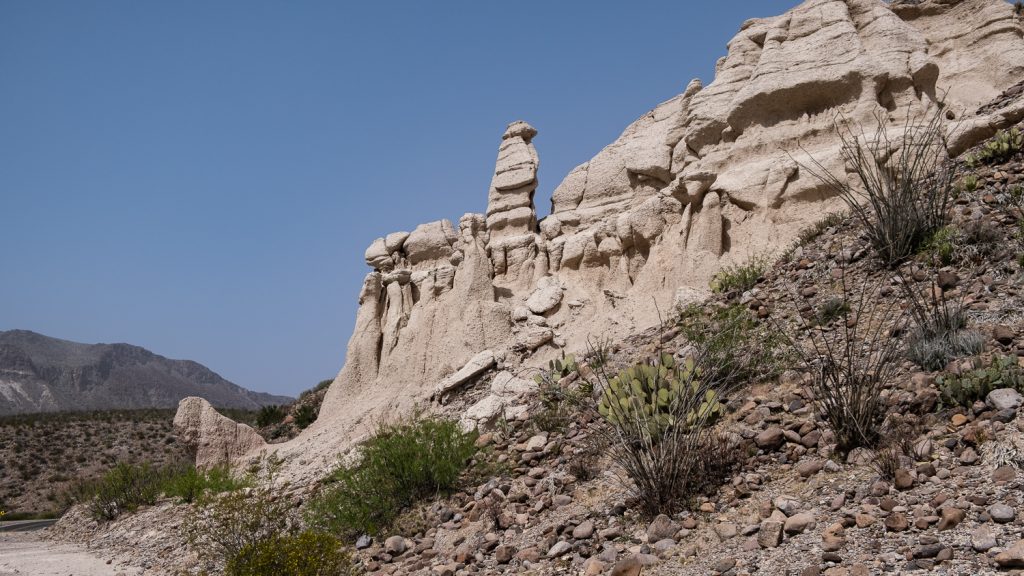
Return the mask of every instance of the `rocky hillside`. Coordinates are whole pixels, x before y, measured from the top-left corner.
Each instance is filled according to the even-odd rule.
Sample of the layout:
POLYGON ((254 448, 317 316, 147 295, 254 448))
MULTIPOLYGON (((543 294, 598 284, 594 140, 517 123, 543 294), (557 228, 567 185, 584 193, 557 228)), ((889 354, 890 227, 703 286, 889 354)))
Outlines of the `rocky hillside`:
POLYGON ((67 492, 75 483, 95 479, 119 463, 150 462, 158 466, 186 462, 193 456, 183 443, 178 441, 172 426, 173 410, 154 410, 54 413, 40 413, 0 417, 0 510, 6 511, 8 519, 24 515, 57 516, 68 506, 67 492))
POLYGON ((193 361, 168 359, 140 347, 124 344, 84 344, 62 340, 23 330, 0 331, 0 415, 36 412, 79 411, 148 408, 174 408, 182 398, 199 395, 218 407, 248 409, 290 402, 291 398, 249 391, 224 379, 204 366, 193 361))
MULTIPOLYGON (((375 423, 425 409, 480 433, 472 461, 489 463, 485 477, 467 475, 451 493, 415 499, 386 528, 332 533, 354 546, 361 568, 370 574, 444 576, 515 574, 639 576, 788 574, 842 576, 894 573, 985 574, 1024 568, 1024 395, 1024 212, 1024 89, 1024 25, 1020 11, 1002 0, 807 0, 783 15, 744 22, 708 86, 698 81, 640 118, 595 157, 571 172, 555 190, 551 216, 536 218, 538 130, 523 121, 510 124, 501 136, 486 212, 382 236, 365 251, 368 266, 345 365, 326 393, 318 418, 293 439, 274 445, 195 398, 183 401, 174 421, 201 463, 248 463, 270 451, 284 461, 274 498, 288 498, 297 521, 330 486, 327 471, 354 461, 360 441, 373 436, 375 423), (857 167, 869 170, 906 203, 886 204, 884 234, 851 214, 842 186, 858 186, 857 167), (924 148, 944 160, 909 178, 901 154, 924 148), (653 393, 643 383, 691 363, 701 369, 653 393), (672 459, 655 482, 624 469, 672 459), (848 156, 851 132, 874 144, 853 163, 848 156), (906 252, 887 260, 885 254, 907 230, 914 232, 906 252), (748 336, 709 352, 719 334, 732 335, 740 325, 748 336), (920 146, 908 128, 930 120, 933 130, 920 146), (695 389, 693 410, 662 410, 695 389), (746 358, 742 375, 722 376, 736 354, 746 358), (635 420, 615 421, 613 405, 632 408, 635 420), (679 470, 700 472, 678 485, 679 470), (616 383, 605 375, 632 368, 616 383), (570 353, 578 362, 549 363, 570 353)), ((98 527, 78 507, 57 525, 56 535, 88 542, 154 574, 209 568, 178 529, 198 509, 168 501, 98 527), (157 539, 146 527, 164 527, 157 539)))
POLYGON ((744 263, 755 254, 783 250, 806 228, 843 203, 808 167, 812 157, 833 174, 845 171, 835 122, 853 129, 886 118, 885 131, 895 139, 908 119, 926 117, 942 106, 941 128, 955 155, 1024 117, 1024 99, 995 99, 1024 76, 1024 34, 1019 13, 1004 0, 885 2, 874 0, 807 0, 780 16, 748 20, 732 40, 709 85, 693 79, 680 94, 641 116, 592 159, 570 172, 554 189, 551 215, 538 219, 534 201, 543 132, 525 122, 512 122, 501 135, 485 212, 425 224, 376 238, 364 253, 371 270, 364 281, 344 367, 328 391, 318 420, 294 439, 276 446, 290 475, 310 481, 323 473, 366 432, 366 422, 445 397, 445 389, 492 365, 514 370, 536 369, 564 353, 582 349, 593 336, 621 339, 655 325, 678 301, 695 302, 707 297, 709 281, 721 268, 744 263))
MULTIPOLYGON (((777 259, 726 271, 738 282, 718 280, 725 288, 700 304, 698 311, 739 310, 804 347, 812 334, 830 334, 870 321, 869 312, 886 309, 878 336, 906 353, 912 332, 901 310, 913 308, 911 294, 937 291, 966 310, 964 328, 977 336, 975 353, 927 370, 902 355, 878 391, 886 435, 873 449, 839 450, 836 431, 823 415, 812 385, 815 371, 795 357, 784 354, 767 357, 776 376, 750 384, 723 398, 724 411, 714 429, 728 442, 711 456, 726 463, 723 476, 698 491, 680 513, 644 519, 601 439, 604 423, 598 411, 567 399, 586 395, 585 382, 667 352, 682 360, 695 348, 688 314, 670 314, 663 325, 578 353, 579 364, 551 374, 543 385, 489 363, 449 391, 444 414, 485 428, 476 445, 497 465, 493 474, 447 496, 418 503, 381 536, 353 541, 366 574, 433 576, 520 574, 569 574, 629 576, 739 575, 1004 574, 1024 566, 1024 360, 1024 148, 1004 160, 977 164, 969 155, 956 167, 957 192, 940 242, 928 242, 904 265, 892 269, 879 262, 864 229, 848 216, 828 217, 802 231, 798 240, 777 259), (948 383, 956 377, 985 377, 997 365, 1002 389, 964 401, 948 383), (838 297, 852 309, 833 306, 838 297)), ((77 509, 58 525, 57 535, 95 545, 120 562, 149 567, 147 574, 163 574, 200 565, 177 531, 189 508, 165 501, 136 515, 97 527, 77 509), (172 527, 156 539, 146 528, 155 525, 172 527)), ((285 493, 301 507, 313 487, 287 486, 285 493)))

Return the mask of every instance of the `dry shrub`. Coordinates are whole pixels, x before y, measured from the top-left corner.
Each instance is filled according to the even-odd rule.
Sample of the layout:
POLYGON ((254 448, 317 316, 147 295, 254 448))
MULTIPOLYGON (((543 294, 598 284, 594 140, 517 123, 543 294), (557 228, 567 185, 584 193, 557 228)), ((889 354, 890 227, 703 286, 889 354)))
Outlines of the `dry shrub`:
POLYGON ((851 214, 863 227, 872 245, 885 265, 895 266, 915 253, 944 222, 952 201, 954 172, 947 151, 941 104, 928 116, 922 119, 909 115, 902 129, 902 136, 895 140, 889 136, 887 117, 876 115, 876 126, 869 136, 862 127, 858 135, 849 127, 835 126, 841 142, 841 156, 859 184, 851 184, 845 173, 835 175, 812 157, 811 165, 803 166, 845 201, 851 214))
MULTIPOLYGON (((746 382, 733 375, 751 369, 745 364, 755 358, 747 355, 732 356, 730 364, 714 364, 721 357, 710 340, 692 345, 687 359, 679 363, 664 353, 655 362, 641 363, 614 376, 597 369, 595 387, 601 401, 591 406, 599 423, 590 439, 610 457, 616 476, 646 517, 676 513, 693 503, 695 498, 720 485, 736 464, 738 452, 730 440, 713 429, 714 420, 723 412, 722 404, 746 382)), ((736 332, 748 329, 744 318, 737 317, 718 325, 724 338, 737 342, 736 332)))
MULTIPOLYGON (((841 297, 845 305, 837 308, 839 316, 834 329, 798 317, 806 336, 804 344, 790 339, 791 347, 809 373, 813 376, 811 385, 817 410, 835 434, 839 451, 844 453, 856 447, 873 447, 878 445, 885 413, 880 394, 884 385, 891 380, 903 354, 902 344, 894 335, 892 327, 900 325, 903 315, 896 300, 883 298, 876 287, 867 280, 855 288, 847 286, 846 273, 844 269, 841 278, 841 297)), ((778 326, 779 333, 789 334, 784 326, 778 326)))

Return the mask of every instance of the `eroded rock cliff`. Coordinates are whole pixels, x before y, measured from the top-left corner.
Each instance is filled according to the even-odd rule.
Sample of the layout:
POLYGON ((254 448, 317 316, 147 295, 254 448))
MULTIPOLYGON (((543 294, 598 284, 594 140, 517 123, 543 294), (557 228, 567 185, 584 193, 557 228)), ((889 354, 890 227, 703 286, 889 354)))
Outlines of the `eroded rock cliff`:
MULTIPOLYGON (((295 440, 277 447, 299 476, 316 476, 368 429, 374 419, 445 397, 488 369, 504 370, 503 382, 525 367, 538 365, 563 350, 579 351, 591 336, 620 336, 651 325, 671 309, 681 287, 687 299, 698 298, 713 274, 723 266, 789 245, 800 229, 841 205, 820 182, 800 166, 812 156, 835 174, 842 171, 835 123, 872 126, 882 117, 900 132, 908 118, 922 117, 942 104, 955 153, 1024 117, 1024 99, 1010 99, 997 108, 978 108, 1024 77, 1024 42, 1020 17, 1002 0, 932 0, 885 3, 875 0, 808 0, 781 16, 746 21, 717 66, 715 79, 708 87, 693 79, 681 94, 661 104, 630 125, 617 140, 567 175, 553 192, 551 214, 538 222, 534 204, 539 158, 533 143, 538 131, 524 122, 512 122, 501 138, 486 214, 465 214, 456 225, 444 219, 374 240, 364 255, 373 270, 366 276, 346 363, 328 393, 318 421, 295 440)), ((472 426, 513 407, 523 382, 514 382, 514 392, 499 386, 469 409, 464 423, 472 426)))

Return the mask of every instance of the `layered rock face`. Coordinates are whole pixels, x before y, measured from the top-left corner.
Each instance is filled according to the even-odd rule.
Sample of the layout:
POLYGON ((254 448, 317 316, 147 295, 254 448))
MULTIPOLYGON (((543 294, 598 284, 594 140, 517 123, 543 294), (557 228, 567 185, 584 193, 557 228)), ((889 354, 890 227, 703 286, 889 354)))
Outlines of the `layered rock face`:
MULTIPOLYGON (((368 421, 444 396, 491 367, 515 373, 540 364, 564 349, 581 351, 589 337, 623 335, 655 324, 673 308, 677 292, 698 301, 711 276, 723 266, 787 246, 802 228, 842 205, 802 166, 813 157, 835 173, 843 171, 834 123, 872 127, 880 117, 901 133, 906 120, 928 116, 942 100, 955 153, 1024 116, 1024 101, 1015 98, 980 114, 978 108, 1024 77, 1024 32, 1012 6, 1000 0, 929 0, 888 4, 873 0, 808 0, 782 16, 746 21, 717 65, 715 81, 707 86, 692 80, 683 93, 661 104, 630 125, 617 140, 567 175, 553 192, 551 214, 538 222, 533 200, 539 159, 533 143, 538 131, 522 121, 512 123, 502 136, 486 214, 466 214, 457 224, 437 221, 375 240, 365 254, 372 271, 366 278, 345 366, 330 389, 317 422, 301 436, 279 448, 308 471, 331 465, 336 454, 369 429, 368 421), (471 369, 481 358, 489 360, 483 369, 471 369)), ((467 414, 466 425, 479 424, 514 403, 514 397, 494 389, 467 414)))

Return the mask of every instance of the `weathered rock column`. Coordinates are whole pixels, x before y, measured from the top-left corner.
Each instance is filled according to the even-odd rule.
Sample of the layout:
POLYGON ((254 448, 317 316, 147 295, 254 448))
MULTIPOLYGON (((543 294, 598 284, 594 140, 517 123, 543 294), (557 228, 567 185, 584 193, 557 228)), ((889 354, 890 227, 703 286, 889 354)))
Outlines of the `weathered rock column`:
POLYGON ((509 125, 502 137, 495 169, 490 188, 486 213, 487 219, 487 226, 492 238, 519 235, 536 232, 536 216, 533 199, 537 184, 537 171, 539 164, 539 157, 531 141, 538 131, 525 122, 517 121, 509 125))
POLYGON ((537 185, 538 154, 531 142, 537 131, 525 122, 517 121, 510 124, 503 135, 489 193, 486 221, 489 237, 488 247, 496 275, 503 275, 509 278, 532 278, 538 253, 537 221, 533 198, 537 185))

